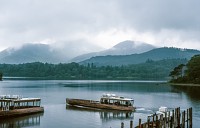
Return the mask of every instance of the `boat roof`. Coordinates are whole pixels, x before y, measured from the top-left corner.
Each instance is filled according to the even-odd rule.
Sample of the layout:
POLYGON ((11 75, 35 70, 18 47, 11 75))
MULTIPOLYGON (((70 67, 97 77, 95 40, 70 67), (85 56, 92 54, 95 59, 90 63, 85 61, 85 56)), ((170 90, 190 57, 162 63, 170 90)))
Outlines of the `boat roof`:
POLYGON ((22 96, 14 95, 13 96, 7 95, 0 95, 0 101, 21 101, 19 102, 24 101, 24 102, 27 101, 38 101, 42 99, 38 98, 23 98, 22 96))
POLYGON ((109 99, 118 100, 129 101, 133 101, 133 99, 131 98, 126 98, 121 96, 117 96, 114 94, 103 94, 101 98, 109 99))

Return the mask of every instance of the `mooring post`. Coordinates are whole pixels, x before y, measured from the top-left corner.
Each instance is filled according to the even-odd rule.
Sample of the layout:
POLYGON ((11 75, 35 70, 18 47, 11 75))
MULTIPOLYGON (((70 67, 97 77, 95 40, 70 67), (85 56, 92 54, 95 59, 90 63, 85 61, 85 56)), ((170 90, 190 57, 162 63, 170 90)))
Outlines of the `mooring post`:
POLYGON ((177 115, 178 115, 177 112, 177 108, 175 108, 175 109, 174 122, 174 127, 177 127, 177 120, 178 122, 177 115))
POLYGON ((121 122, 121 128, 124 128, 124 124, 125 123, 121 122))
POLYGON ((160 127, 159 126, 158 115, 156 115, 156 128, 160 127))
POLYGON ((189 119, 189 109, 187 109, 187 118, 186 116, 187 120, 187 128, 189 127, 189 121, 188 123, 189 119))
POLYGON ((141 119, 139 119, 139 128, 141 128, 141 119))
POLYGON ((182 127, 180 128, 185 128, 185 111, 183 111, 182 114, 182 127))
POLYGON ((150 128, 150 118, 148 116, 148 121, 147 122, 148 128, 150 128))
POLYGON ((172 128, 173 124, 173 117, 171 115, 170 120, 170 128, 172 128))
POLYGON ((163 114, 161 114, 160 117, 160 125, 159 123, 160 127, 161 128, 162 128, 163 124, 163 114))
POLYGON ((172 114, 171 121, 171 125, 174 126, 174 110, 172 110, 172 114))
POLYGON ((154 126, 154 122, 155 118, 154 120, 154 115, 153 113, 152 125, 153 126, 154 126))
POLYGON ((178 125, 180 128, 180 119, 181 115, 180 110, 180 106, 178 109, 178 125))
POLYGON ((165 111, 164 123, 164 128, 166 128, 167 118, 167 113, 165 111))
POLYGON ((171 124, 170 117, 171 119, 171 114, 169 110, 168 115, 168 126, 169 128, 171 124))
POLYGON ((130 124, 130 128, 133 128, 133 121, 131 119, 130 124))
POLYGON ((189 128, 192 128, 192 108, 189 108, 189 119, 190 125, 189 123, 189 128))

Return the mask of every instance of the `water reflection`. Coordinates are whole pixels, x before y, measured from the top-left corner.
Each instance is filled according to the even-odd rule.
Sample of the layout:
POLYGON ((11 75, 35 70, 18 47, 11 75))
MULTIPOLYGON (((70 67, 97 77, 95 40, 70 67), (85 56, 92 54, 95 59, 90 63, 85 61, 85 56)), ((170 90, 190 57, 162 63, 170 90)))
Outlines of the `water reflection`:
POLYGON ((120 90, 122 92, 156 92, 167 92, 171 91, 171 87, 167 85, 167 83, 162 82, 162 81, 146 83, 147 82, 137 82, 124 81, 120 82, 111 82, 103 83, 105 82, 95 83, 75 83, 71 84, 63 82, 60 82, 59 85, 63 87, 70 88, 80 88, 84 90, 84 89, 94 91, 116 91, 120 90))
POLYGON ((37 113, 39 114, 30 115, 21 117, 15 118, 1 119, 0 122, 0 128, 16 128, 27 127, 40 126, 40 119, 43 115, 43 113, 37 113))
MULTIPOLYGON (((147 116, 152 114, 156 112, 160 106, 165 106, 169 108, 173 108, 180 107, 184 109, 191 107, 193 107, 193 116, 194 128, 198 128, 200 120, 200 87, 176 87, 168 85, 170 84, 159 82, 147 82, 143 81, 139 82, 131 81, 79 81, 57 80, 28 80, 5 80, 0 83, 0 93, 5 94, 13 94, 22 95, 30 97, 35 97, 36 95, 42 99, 42 104, 45 108, 45 114, 40 120, 41 123, 37 123, 33 125, 27 125, 27 127, 50 128, 85 128, 107 128, 111 127, 114 128, 120 127, 120 123, 123 121, 126 126, 130 123, 130 119, 134 117, 134 124, 138 124, 139 118, 143 120, 141 121, 146 121, 147 116), (103 93, 112 93, 135 99, 134 100, 137 108, 135 112, 131 114, 122 113, 122 114, 115 112, 100 111, 80 109, 65 109, 66 107, 65 98, 72 98, 98 100, 103 93)), ((10 122, 10 126, 12 128, 13 120, 5 120, 4 124, 10 122)), ((0 125, 1 128, 4 125, 0 125)), ((2 122, 0 119, 0 124, 2 122)), ((22 125, 18 127, 22 127, 22 125)))
POLYGON ((88 108, 78 107, 66 105, 66 109, 72 111, 79 111, 92 112, 99 113, 99 116, 103 123, 104 122, 115 120, 119 120, 117 119, 123 120, 127 119, 131 120, 130 119, 132 120, 134 117, 134 113, 132 112, 123 111, 111 110, 104 110, 100 109, 88 108))
POLYGON ((181 92, 185 92, 190 99, 191 97, 191 100, 196 101, 200 101, 200 94, 199 96, 200 92, 200 87, 198 86, 184 86, 170 85, 172 86, 174 91, 181 92))

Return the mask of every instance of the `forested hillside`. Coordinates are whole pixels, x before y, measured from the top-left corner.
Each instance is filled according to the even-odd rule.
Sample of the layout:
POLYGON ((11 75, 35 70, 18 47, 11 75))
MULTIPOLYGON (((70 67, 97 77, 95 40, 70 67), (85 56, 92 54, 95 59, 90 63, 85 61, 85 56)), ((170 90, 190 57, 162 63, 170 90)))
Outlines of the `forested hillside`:
POLYGON ((162 48, 158 48, 151 50, 150 51, 139 54, 126 55, 112 56, 111 55, 107 56, 101 56, 93 57, 90 59, 80 62, 80 64, 88 65, 86 64, 91 63, 92 63, 98 66, 104 66, 108 65, 117 66, 126 65, 143 63, 148 59, 150 59, 154 61, 157 61, 165 59, 176 59, 178 58, 185 59, 185 58, 189 60, 191 57, 197 54, 200 54, 200 51, 191 49, 187 49, 173 48, 164 47, 162 48))
POLYGON ((158 61, 147 60, 145 63, 129 65, 130 66, 102 66, 100 67, 93 64, 89 64, 85 66, 83 65, 79 65, 78 63, 60 64, 52 64, 36 62, 35 63, 17 64, 19 65, 13 64, 0 64, 0 69, 4 74, 4 76, 23 77, 36 77, 46 79, 132 79, 130 80, 139 79, 167 79, 171 70, 175 67, 182 63, 186 64, 187 60, 185 59, 166 59, 158 61))
POLYGON ((172 78, 171 82, 178 83, 189 83, 200 84, 200 55, 196 55, 191 58, 191 59, 186 65, 182 64, 179 65, 173 69, 174 70, 170 72, 170 75, 172 78))

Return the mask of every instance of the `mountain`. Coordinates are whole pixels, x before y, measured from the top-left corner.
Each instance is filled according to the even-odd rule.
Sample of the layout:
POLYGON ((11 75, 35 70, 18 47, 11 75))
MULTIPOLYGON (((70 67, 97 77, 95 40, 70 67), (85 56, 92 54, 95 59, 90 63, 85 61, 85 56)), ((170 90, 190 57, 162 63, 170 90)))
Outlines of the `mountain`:
POLYGON ((141 53, 146 52, 155 48, 156 48, 155 46, 142 42, 136 41, 132 41, 129 40, 121 42, 109 49, 98 52, 94 52, 86 54, 81 55, 76 57, 71 60, 71 62, 80 62, 84 60, 88 59, 92 57, 98 56, 115 55, 127 55, 134 54, 138 53, 137 54, 141 53))
POLYGON ((4 50, 0 52, 0 63, 18 64, 21 63, 39 62, 48 63, 66 63, 71 59, 76 56, 99 49, 102 49, 94 45, 91 45, 86 42, 81 41, 71 42, 66 42, 62 41, 64 42, 59 42, 51 44, 32 44, 28 43, 23 45, 22 47, 16 48, 9 48, 4 50))
POLYGON ((197 54, 200 54, 200 51, 196 50, 189 49, 171 48, 164 47, 162 48, 158 48, 151 50, 150 51, 138 54, 126 55, 117 55, 99 56, 93 57, 87 60, 80 62, 80 64, 84 64, 85 65, 89 63, 91 64, 92 62, 94 65, 101 66, 110 65, 115 66, 126 65, 143 63, 147 61, 148 60, 156 61, 166 59, 173 59, 180 58, 180 59, 184 58, 189 59, 193 56, 197 54))
POLYGON ((60 51, 52 50, 50 46, 45 44, 26 44, 19 48, 9 48, 1 52, 0 53, 0 63, 18 64, 19 63, 36 62, 45 62, 52 63, 61 62, 65 62, 67 60, 67 56, 66 58, 62 56, 61 55, 59 52, 60 51))

